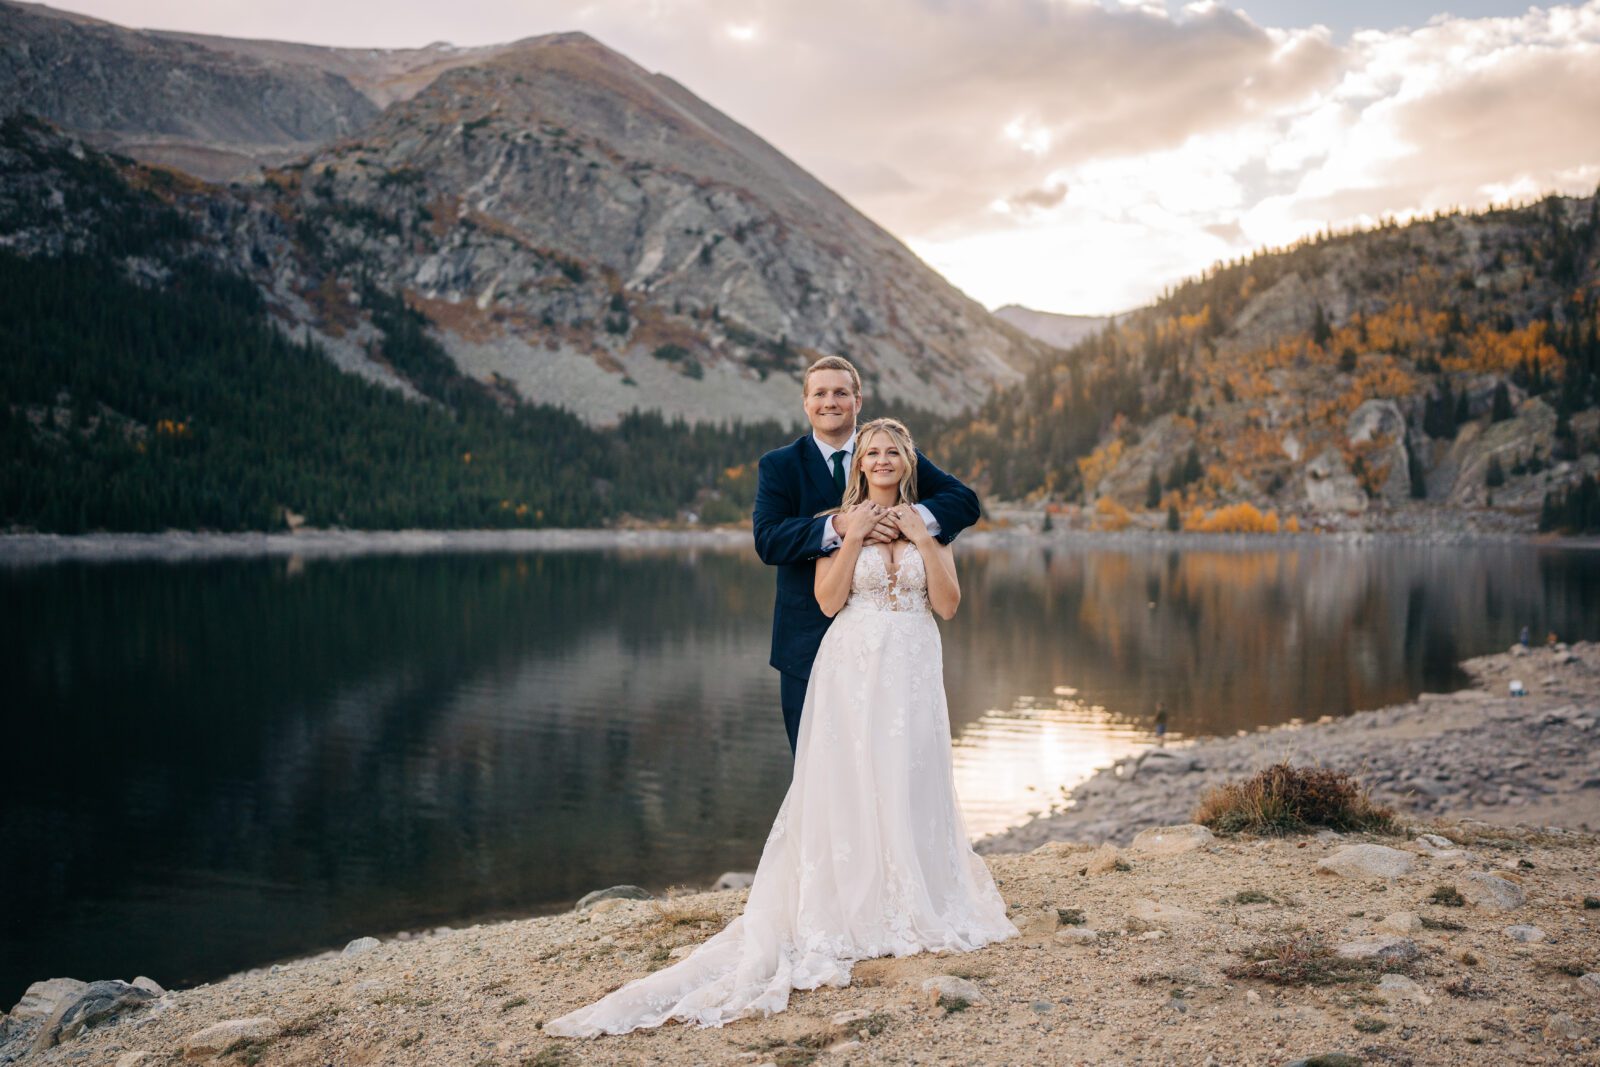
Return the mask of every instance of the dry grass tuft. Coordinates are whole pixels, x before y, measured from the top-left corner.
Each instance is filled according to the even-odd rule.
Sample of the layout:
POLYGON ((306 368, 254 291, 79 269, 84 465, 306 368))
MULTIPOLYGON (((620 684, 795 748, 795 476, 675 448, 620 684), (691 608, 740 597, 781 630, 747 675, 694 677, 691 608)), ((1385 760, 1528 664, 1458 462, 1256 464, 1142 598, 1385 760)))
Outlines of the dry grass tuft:
POLYGON ((1224 974, 1231 978, 1260 980, 1280 985, 1328 985, 1347 982, 1373 982, 1386 973, 1410 974, 1413 969, 1409 964, 1394 961, 1356 960, 1337 957, 1323 938, 1316 934, 1301 934, 1261 943, 1244 951, 1245 962, 1224 968, 1224 974))
POLYGON ((1204 794, 1192 820, 1223 834, 1247 832, 1272 836, 1305 832, 1324 827, 1344 832, 1355 831, 1395 834, 1402 832, 1391 809, 1373 805, 1367 790, 1347 773, 1324 768, 1300 768, 1281 761, 1245 780, 1224 783, 1204 794))

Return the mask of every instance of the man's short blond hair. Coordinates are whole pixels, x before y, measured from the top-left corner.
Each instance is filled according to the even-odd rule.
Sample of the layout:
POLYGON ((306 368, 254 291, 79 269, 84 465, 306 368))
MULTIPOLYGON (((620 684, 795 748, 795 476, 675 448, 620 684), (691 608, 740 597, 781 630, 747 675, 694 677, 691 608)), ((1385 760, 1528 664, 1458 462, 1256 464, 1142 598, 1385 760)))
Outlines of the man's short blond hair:
POLYGON ((802 389, 803 395, 809 392, 809 379, 814 372, 825 370, 837 370, 847 372, 851 378, 855 395, 860 396, 862 392, 862 384, 860 374, 850 361, 842 357, 829 355, 819 358, 807 368, 802 380, 802 389))

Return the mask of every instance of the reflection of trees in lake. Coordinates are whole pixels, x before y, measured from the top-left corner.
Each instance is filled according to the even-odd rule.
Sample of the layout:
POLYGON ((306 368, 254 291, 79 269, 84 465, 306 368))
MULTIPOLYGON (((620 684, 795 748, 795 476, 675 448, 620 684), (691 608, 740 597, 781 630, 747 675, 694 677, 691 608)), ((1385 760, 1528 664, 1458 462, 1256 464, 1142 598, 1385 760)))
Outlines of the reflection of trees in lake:
POLYGON ((1580 556, 1518 547, 1463 549, 1330 547, 1275 551, 1062 550, 974 551, 962 554, 963 615, 945 632, 953 666, 961 663, 973 676, 950 681, 969 696, 957 713, 972 717, 1019 694, 1047 695, 1056 684, 1076 686, 1085 701, 1103 703, 1115 714, 1146 718, 1159 700, 1165 702, 1177 728, 1187 733, 1228 733, 1297 716, 1311 718, 1408 699, 1414 692, 1462 684, 1455 662, 1509 644, 1524 619, 1559 617, 1567 630, 1595 630, 1595 580, 1580 556), (1592 595, 1573 596, 1574 581, 1592 595))

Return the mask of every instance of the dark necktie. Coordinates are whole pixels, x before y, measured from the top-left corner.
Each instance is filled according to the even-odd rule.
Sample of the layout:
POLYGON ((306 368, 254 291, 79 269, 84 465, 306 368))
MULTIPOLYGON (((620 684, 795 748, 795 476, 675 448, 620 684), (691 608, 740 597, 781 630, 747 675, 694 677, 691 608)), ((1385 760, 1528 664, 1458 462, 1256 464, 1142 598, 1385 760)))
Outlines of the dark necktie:
POLYGON ((845 453, 842 449, 834 452, 831 458, 833 479, 837 490, 842 497, 846 484, 844 468, 845 453))

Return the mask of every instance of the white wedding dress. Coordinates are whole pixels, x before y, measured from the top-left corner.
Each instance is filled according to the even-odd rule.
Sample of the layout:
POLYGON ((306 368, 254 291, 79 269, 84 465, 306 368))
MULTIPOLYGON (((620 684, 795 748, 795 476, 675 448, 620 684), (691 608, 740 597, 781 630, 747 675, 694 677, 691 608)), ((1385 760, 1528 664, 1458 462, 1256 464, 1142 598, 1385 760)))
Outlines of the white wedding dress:
POLYGON ((546 1023, 545 1034, 579 1037, 618 1034, 675 1020, 714 1027, 748 1016, 783 1011, 791 990, 848 985, 853 962, 878 956, 967 951, 1017 934, 987 867, 971 849, 954 790, 940 635, 929 607, 924 561, 911 545, 892 574, 883 548, 865 547, 858 558, 849 599, 824 636, 813 667, 800 724, 793 780, 764 847, 744 913, 680 962, 638 979, 591 1004, 546 1023))

